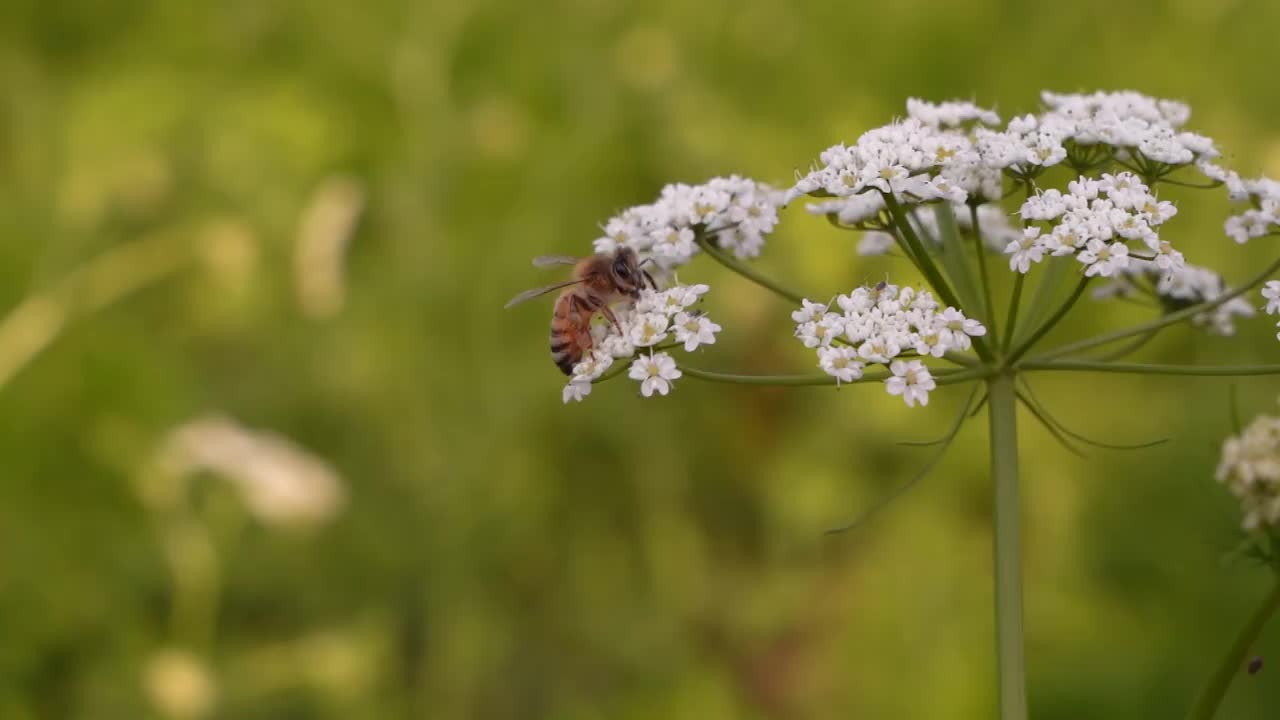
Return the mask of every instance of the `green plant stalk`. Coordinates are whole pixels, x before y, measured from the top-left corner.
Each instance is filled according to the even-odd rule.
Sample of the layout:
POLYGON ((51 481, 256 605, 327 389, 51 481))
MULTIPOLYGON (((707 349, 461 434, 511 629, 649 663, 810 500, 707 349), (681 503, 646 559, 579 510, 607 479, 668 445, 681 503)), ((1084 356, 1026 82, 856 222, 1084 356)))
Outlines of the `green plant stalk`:
POLYGON ((969 204, 970 213, 983 297, 984 307, 984 319, 990 336, 994 338, 999 337, 997 328, 986 256, 986 251, 978 217, 978 204, 969 204))
MULTIPOLYGON (((881 194, 898 230, 899 237, 903 239, 904 245, 909 246, 916 255, 916 264, 937 295, 948 305, 970 313, 972 309, 966 308, 960 302, 946 280, 928 255, 928 251, 912 227, 904 209, 891 192, 881 194)), ((977 356, 988 362, 995 358, 982 336, 972 338, 972 344, 977 356)))
POLYGON ((1122 330, 1108 333, 1050 350, 1033 359, 1038 360, 1048 360, 1142 334, 1159 330, 1213 309, 1245 293, 1259 285, 1280 270, 1280 259, 1278 259, 1258 274, 1245 283, 1228 292, 1224 293, 1213 300, 1202 303, 1167 314, 1158 319, 1122 330))
MULTIPOLYGON (((734 384, 780 386, 806 386, 849 385, 882 381, 892 376, 888 371, 868 372, 858 379, 847 382, 840 382, 833 376, 825 374, 789 375, 752 375, 725 373, 705 370, 682 365, 680 369, 684 375, 706 381, 734 384)), ((985 378, 991 374, 991 370, 983 366, 970 369, 929 368, 936 384, 940 386, 985 378)))
POLYGON ((1142 374, 1180 375, 1185 376, 1248 376, 1280 374, 1280 364, 1258 365, 1210 366, 1105 362, 1097 361, 1071 360, 1049 361, 1029 360, 1018 365, 1019 370, 1034 371, 1073 371, 1142 374))
POLYGON ((1006 349, 1011 347, 1014 337, 1023 287, 1025 280, 1025 274, 1018 273, 1015 279, 1010 302, 1003 340, 999 346, 1006 349))
POLYGON ((1257 639, 1265 625, 1280 607, 1280 581, 1277 581, 1258 608, 1241 629, 1217 668, 1204 687, 1188 715, 1188 720, 1209 720, 1213 717, 1235 677, 1240 671, 1249 649, 1257 639))
POLYGON ((804 296, 797 292, 760 274, 748 265, 730 256, 703 235, 699 234, 696 239, 697 246, 722 265, 749 280, 769 290, 796 305, 800 305, 804 296))
POLYGON ((996 644, 998 661, 1000 720, 1025 720, 1027 714, 1023 628, 1022 577, 1019 492, 1015 378, 1013 373, 1000 373, 988 379, 991 466, 994 488, 994 556, 996 644))
POLYGON ((1039 327, 1024 341, 1009 353, 1007 363, 1014 364, 1060 321, 1074 305, 1087 287, 1091 279, 1087 276, 1083 276, 1069 297, 1048 320, 1039 327))

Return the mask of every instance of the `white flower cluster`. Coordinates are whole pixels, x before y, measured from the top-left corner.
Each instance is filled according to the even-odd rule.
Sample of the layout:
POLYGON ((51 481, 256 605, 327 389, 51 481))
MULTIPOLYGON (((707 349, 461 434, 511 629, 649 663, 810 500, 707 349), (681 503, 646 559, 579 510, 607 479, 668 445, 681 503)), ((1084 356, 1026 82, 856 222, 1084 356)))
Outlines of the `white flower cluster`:
POLYGON ((795 335, 807 347, 816 349, 819 367, 839 382, 852 382, 860 378, 867 364, 889 365, 892 376, 885 382, 890 395, 901 395, 908 406, 928 404, 928 392, 936 386, 928 368, 919 359, 907 360, 903 357, 942 357, 948 350, 967 350, 971 345, 971 336, 983 336, 987 331, 980 323, 949 307, 939 313, 939 304, 929 291, 881 283, 872 287, 859 287, 848 295, 840 295, 834 301, 843 312, 832 312, 829 305, 803 300, 801 309, 791 313, 796 325, 795 335))
POLYGON ((709 288, 706 284, 675 286, 662 291, 644 289, 635 304, 617 306, 612 310, 618 322, 617 328, 610 322, 598 322, 592 326, 593 347, 573 368, 571 376, 562 393, 562 402, 579 401, 591 393, 592 382, 609 370, 616 360, 628 358, 642 352, 630 365, 629 376, 641 382, 641 393, 647 398, 655 392, 665 396, 669 391, 672 381, 682 376, 672 357, 659 349, 680 346, 688 353, 703 345, 714 344, 721 327, 695 307, 709 288), (663 343, 673 337, 673 342, 663 343))
POLYGON ((1104 173, 1098 181, 1083 176, 1069 183, 1067 194, 1053 188, 1028 198, 1021 207, 1020 214, 1024 221, 1041 221, 1053 223, 1047 235, 1037 225, 1025 228, 1021 237, 1009 243, 1005 250, 1012 270, 1025 273, 1047 255, 1058 256, 1072 255, 1086 265, 1085 276, 1109 277, 1125 270, 1130 261, 1128 240, 1141 240, 1152 254, 1152 263, 1165 272, 1174 272, 1186 265, 1182 254, 1160 238, 1156 229, 1178 212, 1172 203, 1158 200, 1136 176, 1127 171, 1112 175, 1104 173))
MULTIPOLYGON (((1220 274, 1207 268, 1189 264, 1173 270, 1162 269, 1152 261, 1132 258, 1122 272, 1114 276, 1109 284, 1096 288, 1094 298, 1127 297, 1144 292, 1155 296, 1166 311, 1174 311, 1218 299, 1228 290, 1220 274)), ((1254 317, 1256 309, 1242 297, 1236 297, 1207 312, 1192 317, 1193 323, 1216 335, 1230 336, 1235 334, 1235 318, 1254 317)), ((1264 298, 1268 294, 1264 288, 1264 298)))
MULTIPOLYGON (((908 101, 908 118, 863 134, 853 146, 835 145, 820 155, 822 165, 799 179, 788 195, 788 200, 803 194, 831 195, 846 198, 872 190, 898 193, 906 203, 943 198, 961 203, 973 194, 990 201, 1001 198, 1001 171, 1024 177, 1067 160, 1070 147, 1105 150, 1120 160, 1142 159, 1171 166, 1196 164, 1207 174, 1226 172, 1210 162, 1219 155, 1210 138, 1180 130, 1190 116, 1189 108, 1181 103, 1151 98, 1134 92, 1062 94, 1043 92, 1044 112, 1012 118, 1003 130, 991 129, 1000 122, 997 114, 966 102, 930 103, 914 99, 908 101)), ((1095 159, 1107 159, 1106 152, 1095 159)))
POLYGON ((932 104, 913 99, 909 104, 909 118, 864 133, 853 146, 835 145, 822 152, 819 159, 822 165, 800 178, 787 195, 787 202, 806 193, 849 198, 873 191, 893 193, 909 203, 943 199, 963 203, 971 194, 994 200, 1001 195, 1001 176, 999 171, 985 167, 968 132, 955 126, 967 121, 982 122, 999 121, 994 113, 963 103, 932 104))
POLYGON ((1280 417, 1258 416, 1238 437, 1229 437, 1224 443, 1221 459, 1216 472, 1217 480, 1225 484, 1240 501, 1244 517, 1242 525, 1246 531, 1265 529, 1280 530, 1280 417))
POLYGON ((1255 207, 1230 217, 1224 222, 1224 230, 1228 237, 1242 244, 1253 238, 1260 237, 1280 230, 1280 182, 1264 177, 1251 180, 1241 180, 1233 173, 1228 172, 1223 178, 1233 199, 1251 201, 1255 207))
POLYGON ((1067 158, 1069 141, 1080 147, 1107 146, 1119 159, 1133 159, 1139 154, 1149 160, 1173 166, 1208 162, 1219 155, 1210 138, 1180 130, 1190 117, 1190 109, 1185 104, 1152 98, 1132 91, 1061 94, 1045 91, 1040 95, 1047 110, 1037 115, 1030 114, 1011 119, 1005 131, 997 132, 981 129, 976 132, 977 144, 983 159, 989 166, 1009 169, 1016 174, 1025 174, 1037 168, 1057 165, 1067 158))
POLYGON ((631 207, 606 223, 603 237, 594 241, 595 252, 611 253, 623 244, 636 251, 641 261, 651 259, 662 274, 688 262, 698 251, 694 233, 701 229, 719 230, 715 234, 716 243, 740 259, 759 256, 764 243, 764 238, 778 224, 777 209, 782 204, 782 193, 737 175, 725 178, 715 178, 702 185, 672 184, 664 187, 658 200, 652 204, 631 207))

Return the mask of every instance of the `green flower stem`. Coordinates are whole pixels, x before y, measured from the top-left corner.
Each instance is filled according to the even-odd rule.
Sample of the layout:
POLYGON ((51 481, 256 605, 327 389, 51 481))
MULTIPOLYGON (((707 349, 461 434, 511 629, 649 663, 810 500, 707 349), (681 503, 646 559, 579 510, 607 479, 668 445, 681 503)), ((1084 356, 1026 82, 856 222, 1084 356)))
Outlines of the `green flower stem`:
POLYGON ((805 296, 762 275, 748 265, 731 256, 716 246, 700 233, 696 239, 698 246, 710 256, 726 268, 767 289, 796 305, 800 305, 805 296))
POLYGON ((1244 284, 1212 300, 1167 314, 1158 319, 1123 330, 1105 334, 1054 349, 1034 358, 1037 361, 1048 360, 1124 339, 1169 326, 1211 310, 1249 291, 1259 285, 1280 270, 1280 259, 1277 260, 1244 284))
POLYGON ((1081 296, 1090 282, 1091 278, 1083 275, 1072 293, 1059 309, 1029 337, 1009 354, 1007 363, 1011 365, 1015 363, 1058 323, 1070 310, 1081 296))
POLYGON ((1046 361, 1032 360, 1017 365, 1020 370, 1035 371, 1072 371, 1193 376, 1247 376, 1280 374, 1280 364, 1260 365, 1208 366, 1103 362, 1078 360, 1046 361))
POLYGON ((1025 278, 1025 273, 1017 273, 1013 287, 1005 330, 1005 334, 1000 347, 1009 348, 1012 344, 1025 278))
POLYGON ((1138 337, 1121 347, 1100 355, 1092 359, 1096 361, 1111 361, 1118 360, 1131 354, 1142 348, 1152 340, 1160 330, 1156 329, 1148 332, 1138 337))
MULTIPOLYGON (((960 303, 949 285, 929 256, 927 249, 916 234, 908 219, 905 211, 892 192, 881 193, 905 245, 910 247, 916 256, 916 264, 934 290, 947 305, 963 310, 964 306, 960 303)), ((972 342, 976 354, 984 360, 990 361, 994 358, 983 337, 973 337, 972 342)))
POLYGON ((1235 677, 1240 671, 1250 647, 1255 643, 1264 626, 1280 607, 1280 582, 1277 582, 1245 625, 1240 630, 1231 646, 1217 668, 1204 687, 1188 715, 1188 720, 1209 720, 1213 717, 1235 677))
POLYGON ((991 338, 999 337, 996 325, 995 310, 993 302, 986 258, 986 250, 983 240, 979 223, 977 203, 969 205, 973 233, 984 303, 984 321, 991 338))
MULTIPOLYGON (((784 386, 802 386, 837 385, 837 378, 826 374, 784 375, 750 375, 723 373, 698 369, 682 365, 680 369, 685 375, 706 381, 735 384, 784 386)), ((959 369, 934 369, 929 369, 938 386, 985 378, 993 372, 989 368, 959 369)), ((839 382, 844 385, 881 381, 892 376, 888 371, 865 373, 861 378, 850 382, 839 382)))
POLYGON ((1022 567, 1020 541, 1020 510, 1016 421, 1016 395, 1013 373, 1001 373, 989 377, 988 384, 991 464, 994 488, 994 553, 996 642, 998 659, 1000 720, 1025 720, 1027 714, 1023 628, 1022 567))

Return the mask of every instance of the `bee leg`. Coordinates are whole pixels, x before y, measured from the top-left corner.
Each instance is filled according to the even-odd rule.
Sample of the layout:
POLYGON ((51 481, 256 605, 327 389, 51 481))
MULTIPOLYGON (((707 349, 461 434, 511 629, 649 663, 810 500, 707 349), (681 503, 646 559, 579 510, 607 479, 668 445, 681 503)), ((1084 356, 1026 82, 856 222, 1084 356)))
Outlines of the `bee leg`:
POLYGON ((647 270, 641 270, 642 273, 650 288, 656 291, 657 287, 656 283, 653 278, 647 270))
POLYGON ((599 310, 614 327, 621 336, 622 331, 619 323, 615 315, 607 305, 602 305, 599 310))
MULTIPOLYGON (((578 342, 580 347, 585 351, 591 349, 593 342, 590 330, 591 324, 591 320, 595 311, 590 302, 585 299, 575 296, 572 300, 573 305, 572 314, 578 318, 578 324, 585 330, 580 333, 578 342)), ((608 309, 604 308, 607 314, 608 309)))

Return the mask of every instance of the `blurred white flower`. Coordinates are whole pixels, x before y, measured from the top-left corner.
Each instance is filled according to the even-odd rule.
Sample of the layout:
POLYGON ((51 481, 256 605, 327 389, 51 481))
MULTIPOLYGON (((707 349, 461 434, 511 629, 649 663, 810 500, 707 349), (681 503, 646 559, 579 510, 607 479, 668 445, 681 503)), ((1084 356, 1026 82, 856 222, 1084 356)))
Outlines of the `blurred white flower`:
POLYGON ((239 492, 250 512, 265 524, 276 526, 298 526, 318 524, 329 519, 341 509, 346 499, 344 485, 336 471, 322 459, 282 437, 270 432, 250 430, 227 418, 207 415, 188 422, 171 431, 158 453, 157 466, 168 477, 180 480, 201 472, 212 473, 230 482, 239 492))
POLYGON ((294 249, 294 275, 298 301, 304 313, 313 318, 327 318, 340 311, 345 300, 345 265, 346 251, 365 203, 363 186, 351 178, 335 177, 325 181, 315 193, 310 203, 303 212, 294 249))
POLYGON ((1261 295, 1267 302, 1264 311, 1266 314, 1271 315, 1280 312, 1280 281, 1273 280, 1267 282, 1261 291, 1261 295))
POLYGON ((1266 527, 1274 529, 1280 528, 1280 417, 1258 416, 1239 436, 1230 437, 1224 442, 1221 459, 1216 472, 1217 481, 1225 484, 1240 501, 1243 514, 1242 525, 1248 532, 1266 527))
POLYGON ((590 380, 585 380, 574 377, 565 386, 562 391, 562 399, 563 403, 567 404, 572 401, 580 402, 591 392, 592 384, 590 380))

